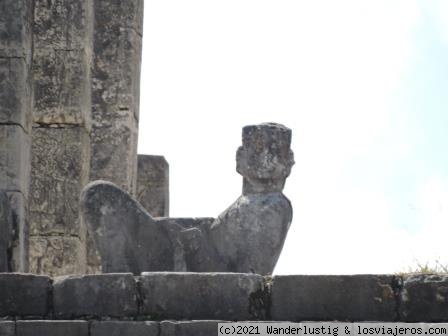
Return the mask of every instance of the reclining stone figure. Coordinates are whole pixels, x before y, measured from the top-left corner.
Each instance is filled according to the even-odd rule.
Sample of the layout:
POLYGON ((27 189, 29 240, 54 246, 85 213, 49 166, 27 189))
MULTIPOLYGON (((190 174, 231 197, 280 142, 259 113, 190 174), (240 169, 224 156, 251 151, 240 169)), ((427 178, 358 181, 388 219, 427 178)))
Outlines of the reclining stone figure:
POLYGON ((292 206, 282 192, 286 180, 294 163, 293 153, 290 149, 291 139, 291 130, 280 124, 267 123, 243 127, 243 143, 237 152, 237 170, 243 177, 243 193, 235 202, 216 219, 202 219, 154 218, 133 198, 114 184, 104 181, 95 181, 86 186, 81 195, 81 207, 84 220, 93 237, 102 260, 102 271, 106 273, 115 272, 130 272, 137 274, 146 271, 234 272, 271 274, 281 252, 292 218, 292 206))

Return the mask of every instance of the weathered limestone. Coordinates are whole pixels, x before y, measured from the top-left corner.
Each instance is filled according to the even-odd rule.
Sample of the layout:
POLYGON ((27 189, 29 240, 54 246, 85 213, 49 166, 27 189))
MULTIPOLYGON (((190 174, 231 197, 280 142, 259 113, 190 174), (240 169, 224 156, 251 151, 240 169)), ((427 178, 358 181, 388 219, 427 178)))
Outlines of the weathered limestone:
POLYGON ((138 155, 137 186, 136 198, 151 215, 155 217, 169 217, 169 167, 168 163, 163 156, 147 155, 138 155))
POLYGON ((27 229, 27 212, 26 201, 28 197, 28 191, 30 164, 30 126, 33 96, 31 88, 32 24, 32 2, 25 0, 5 0, 0 2, 0 190, 7 191, 10 198, 13 214, 13 225, 16 233, 10 263, 14 271, 27 271, 27 239, 26 235, 27 229), (25 198, 25 202, 18 202, 17 198, 25 198))
POLYGON ((27 134, 30 126, 32 101, 31 86, 31 74, 30 70, 32 50, 31 51, 32 39, 32 2, 27 0, 3 0, 0 4, 0 124, 11 124, 20 125, 27 134))
POLYGON ((13 219, 13 231, 14 233, 11 253, 10 255, 11 259, 10 262, 12 271, 22 271, 28 270, 29 244, 28 207, 28 201, 21 192, 7 192, 11 204, 13 219))
POLYGON ((30 141, 29 136, 20 125, 0 125, 0 185, 2 190, 9 191, 20 192, 27 196, 29 187, 30 158, 29 160, 30 152, 30 141))
POLYGON ((89 336, 88 321, 30 321, 17 321, 17 331, 16 336, 58 336, 62 335, 67 336, 89 336))
MULTIPOLYGON (((94 5, 94 47, 92 71, 92 86, 91 90, 92 104, 92 119, 90 173, 90 181, 101 179, 115 183, 134 196, 136 190, 137 170, 137 150, 138 128, 140 70, 142 48, 143 14, 143 0, 132 0, 128 1, 116 0, 95 0, 94 5)), ((96 273, 100 271, 101 263, 92 237, 87 236, 87 272, 96 273)))
POLYGON ((101 181, 89 183, 83 191, 81 198, 81 206, 84 219, 90 231, 94 238, 101 257, 102 271, 106 273, 123 272, 131 272, 136 275, 146 270, 173 270, 175 263, 173 256, 173 244, 177 243, 171 240, 168 234, 168 227, 153 219, 139 203, 128 194, 112 183, 101 181))
POLYGON ((37 274, 76 274, 80 272, 80 266, 84 266, 86 257, 85 250, 85 242, 78 237, 62 236, 35 236, 30 238, 30 255, 33 261, 33 262, 30 266, 30 271, 37 274))
POLYGON ((448 275, 437 275, 433 274, 425 275, 419 275, 413 275, 405 276, 403 280, 403 288, 401 292, 400 299, 399 312, 401 320, 409 322, 420 322, 426 320, 436 322, 448 321, 448 275))
POLYGON ((330 276, 310 275, 292 275, 290 276, 277 276, 273 278, 271 288, 271 319, 282 321, 330 321, 334 320, 345 321, 395 321, 397 317, 396 310, 396 297, 395 293, 396 281, 395 277, 384 275, 330 276))
MULTIPOLYGON (((379 275, 325 275, 261 276, 253 274, 225 273, 190 273, 156 272, 133 276, 129 274, 109 274, 52 278, 28 274, 0 273, 0 336, 3 327, 1 321, 81 319, 91 321, 90 335, 99 335, 129 335, 151 334, 157 325, 161 335, 196 335, 200 335, 220 321, 325 321, 358 322, 362 321, 405 322, 448 322, 446 303, 447 276, 422 274, 407 276, 379 275), (183 321, 164 321, 178 319, 183 321)), ((48 326, 49 336, 53 329, 48 326)), ((49 326, 56 321, 47 321, 49 326)))
POLYGON ((81 205, 84 218, 88 227, 94 238, 102 259, 103 272, 130 272, 137 274, 143 271, 166 271, 170 270, 200 272, 249 272, 263 274, 270 274, 274 268, 284 243, 292 217, 292 209, 289 201, 281 192, 294 161, 290 148, 291 130, 279 124, 262 124, 255 126, 248 126, 243 129, 243 146, 238 149, 237 158, 237 171, 244 176, 243 195, 214 221, 199 221, 197 226, 185 226, 184 222, 173 219, 154 218, 133 198, 117 186, 109 182, 97 181, 86 186, 81 195, 81 205))
POLYGON ((12 212, 8 195, 4 192, 0 190, 0 272, 6 272, 10 271, 10 260, 8 255, 11 251, 13 236, 13 219, 12 212))
POLYGON ((141 288, 143 300, 142 307, 142 314, 150 316, 154 319, 182 319, 251 320, 263 319, 266 314, 263 305, 264 287, 263 276, 252 274, 218 273, 156 273, 143 273, 141 279, 141 288))
POLYGON ((80 190, 88 180, 88 161, 85 156, 89 151, 89 135, 83 127, 72 127, 44 128, 34 128, 32 150, 33 154, 32 161, 33 172, 31 181, 30 208, 31 221, 30 226, 30 255, 31 259, 30 270, 35 273, 54 274, 64 274, 77 273, 85 271, 85 255, 86 251, 85 242, 85 229, 79 218, 78 197, 80 190))
POLYGON ((33 59, 35 102, 33 114, 34 122, 43 125, 57 124, 62 125, 87 125, 90 118, 90 67, 92 55, 93 11, 92 0, 56 0, 51 2, 44 0, 35 0, 34 35, 34 52, 33 59))
POLYGON ((79 195, 80 185, 86 183, 88 179, 88 161, 82 160, 83 156, 89 149, 89 136, 85 129, 79 127, 63 128, 35 128, 33 135, 33 156, 32 160, 33 168, 31 184, 31 193, 30 212, 32 220, 29 233, 33 236, 50 236, 54 234, 80 237, 80 223, 77 206, 79 195))
MULTIPOLYGON (((29 132, 31 106, 32 98, 30 86, 31 79, 30 70, 29 55, 15 56, 8 56, 8 50, 1 49, 0 45, 0 124, 13 124, 23 126, 25 133, 29 132)), ((1 7, 5 4, 4 0, 0 6, 1 7)))
POLYGON ((15 322, 11 321, 0 321, 0 335, 5 336, 16 336, 15 331, 15 322))
POLYGON ((143 11, 143 0, 122 1, 118 0, 96 0, 94 4, 95 21, 92 95, 92 112, 93 124, 92 135, 91 180, 103 179, 114 183, 134 195, 137 175, 137 135, 139 108, 139 89, 142 37, 143 11))
POLYGON ((56 278, 54 285, 54 314, 57 318, 90 317, 124 317, 137 315, 138 310, 137 303, 137 288, 132 274, 103 274, 99 275, 71 276, 66 277, 56 278))
POLYGON ((49 302, 50 298, 49 294, 51 286, 50 278, 43 276, 38 276, 29 274, 5 273, 0 275, 0 316, 42 317, 46 316, 48 312, 49 302))
POLYGON ((90 336, 159 336, 159 327, 158 323, 154 322, 138 322, 116 321, 102 321, 98 322, 92 322, 90 329, 90 336))
POLYGON ((57 0, 53 1, 35 0, 34 21, 34 50, 33 61, 35 102, 33 113, 34 126, 33 131, 31 189, 30 198, 30 268, 33 272, 51 274, 83 273, 86 269, 86 231, 83 224, 79 219, 77 198, 81 189, 88 181, 89 175, 91 108, 91 76, 93 25, 93 0, 57 0))

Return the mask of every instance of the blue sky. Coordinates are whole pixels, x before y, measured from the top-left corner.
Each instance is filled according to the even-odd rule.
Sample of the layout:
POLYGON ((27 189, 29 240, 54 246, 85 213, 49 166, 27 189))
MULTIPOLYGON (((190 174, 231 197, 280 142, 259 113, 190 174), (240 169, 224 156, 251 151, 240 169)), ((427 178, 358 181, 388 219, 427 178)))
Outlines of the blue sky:
POLYGON ((403 271, 417 262, 448 262, 448 249, 443 247, 448 230, 448 131, 448 1, 391 0, 385 1, 297 1, 231 0, 224 2, 197 0, 173 1, 146 1, 139 143, 139 153, 165 155, 170 165, 171 216, 216 216, 241 194, 241 179, 235 171, 235 152, 241 140, 241 129, 244 125, 270 121, 283 123, 293 130, 293 148, 297 162, 284 190, 294 206, 294 220, 276 273, 374 273, 403 271))

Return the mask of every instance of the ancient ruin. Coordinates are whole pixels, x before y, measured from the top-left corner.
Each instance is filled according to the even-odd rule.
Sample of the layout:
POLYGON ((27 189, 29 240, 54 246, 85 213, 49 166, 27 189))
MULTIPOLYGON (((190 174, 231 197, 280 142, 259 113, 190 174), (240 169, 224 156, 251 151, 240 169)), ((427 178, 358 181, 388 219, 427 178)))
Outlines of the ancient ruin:
POLYGON ((136 194, 137 168, 137 142, 139 107, 139 84, 142 40, 143 0, 122 1, 94 0, 6 0, 0 3, 0 189, 7 193, 13 213, 14 238, 9 259, 12 270, 55 275, 100 272, 100 264, 93 242, 79 216, 79 193, 90 180, 105 179, 115 183, 132 194, 136 194))
POLYGON ((143 0, 0 0, 0 336, 125 336, 216 335, 218 321, 369 321, 448 322, 448 277, 444 275, 379 275, 311 276, 307 275, 271 276, 291 222, 292 209, 282 190, 294 161, 291 149, 291 130, 277 124, 249 125, 243 129, 243 143, 237 152, 237 170, 243 177, 243 194, 217 218, 169 218, 169 181, 168 162, 161 156, 137 155, 139 111, 139 82, 142 44, 143 0))
POLYGON ((237 150, 237 170, 243 177, 243 194, 215 220, 205 218, 197 219, 155 218, 143 208, 136 199, 112 183, 99 181, 90 184, 82 191, 81 204, 84 220, 95 239, 102 261, 102 270, 107 273, 130 272, 136 275, 146 271, 240 272, 245 273, 271 274, 278 259, 292 219, 292 208, 290 202, 282 193, 285 182, 294 163, 293 154, 290 148, 292 131, 282 125, 270 123, 243 127, 243 145, 237 150))

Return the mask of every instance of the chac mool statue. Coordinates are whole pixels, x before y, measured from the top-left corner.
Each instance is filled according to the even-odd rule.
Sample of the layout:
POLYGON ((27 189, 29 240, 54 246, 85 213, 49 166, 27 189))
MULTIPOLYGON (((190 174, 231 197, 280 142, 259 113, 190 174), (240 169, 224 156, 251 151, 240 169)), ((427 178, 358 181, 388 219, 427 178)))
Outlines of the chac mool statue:
POLYGON ((286 180, 294 163, 293 153, 290 148, 291 140, 291 130, 282 125, 273 123, 256 125, 243 127, 243 142, 237 153, 237 170, 243 177, 243 194, 216 219, 174 218, 154 218, 131 196, 110 182, 95 181, 85 187, 81 196, 81 206, 83 217, 94 239, 102 261, 102 271, 106 273, 115 272, 131 272, 135 274, 150 271, 229 272, 271 274, 281 252, 292 218, 292 206, 282 192, 286 180))

